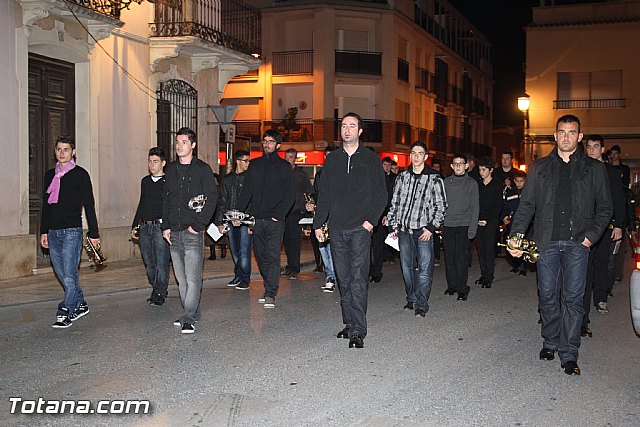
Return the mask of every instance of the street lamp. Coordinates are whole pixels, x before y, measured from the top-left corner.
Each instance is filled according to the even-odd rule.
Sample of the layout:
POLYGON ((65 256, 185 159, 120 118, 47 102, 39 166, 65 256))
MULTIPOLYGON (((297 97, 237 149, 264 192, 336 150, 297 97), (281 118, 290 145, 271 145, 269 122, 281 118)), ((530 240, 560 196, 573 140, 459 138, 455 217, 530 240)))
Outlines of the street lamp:
POLYGON ((524 122, 523 135, 524 141, 525 155, 527 152, 527 146, 529 146, 529 154, 528 159, 526 157, 525 162, 528 160, 530 162, 533 160, 532 151, 532 145, 529 140, 529 126, 530 128, 529 120, 529 116, 530 98, 528 94, 524 93, 522 96, 518 97, 517 102, 518 109, 523 113, 524 118, 524 122))

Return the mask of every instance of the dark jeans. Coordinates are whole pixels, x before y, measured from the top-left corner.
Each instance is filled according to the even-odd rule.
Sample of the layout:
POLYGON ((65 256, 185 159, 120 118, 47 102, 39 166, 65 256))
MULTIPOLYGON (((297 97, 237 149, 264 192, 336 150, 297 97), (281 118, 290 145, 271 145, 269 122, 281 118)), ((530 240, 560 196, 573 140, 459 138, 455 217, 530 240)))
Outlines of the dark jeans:
POLYGON ((382 276, 382 272, 384 257, 384 248, 385 244, 384 241, 386 237, 386 227, 381 225, 375 226, 371 235, 372 240, 371 243, 371 262, 369 275, 378 277, 382 276))
POLYGON ((607 301, 608 293, 610 286, 614 279, 610 273, 608 268, 609 264, 609 256, 611 248, 611 231, 607 228, 600 240, 590 249, 583 304, 584 313, 582 326, 586 327, 590 321, 589 317, 591 306, 591 298, 593 292, 593 300, 594 304, 607 301))
POLYGON ((245 224, 238 227, 230 226, 228 233, 228 238, 230 250, 234 264, 234 278, 242 282, 250 283, 251 267, 251 256, 252 236, 249 232, 249 228, 245 224))
POLYGON ((84 300, 83 292, 79 285, 78 276, 78 271, 82 248, 83 233, 81 227, 63 229, 49 230, 48 235, 49 252, 54 271, 64 288, 64 299, 58 306, 57 315, 68 315, 74 312, 84 300))
POLYGON ((284 237, 284 244, 287 261, 286 269, 293 272, 298 273, 300 272, 301 231, 301 226, 298 221, 304 217, 304 213, 294 210, 292 210, 287 216, 285 220, 284 237))
POLYGON ((412 233, 401 231, 398 232, 401 265, 404 279, 407 302, 411 303, 415 303, 415 309, 425 310, 425 312, 429 310, 428 300, 430 295, 432 284, 434 259, 433 252, 433 248, 434 242, 433 237, 429 240, 418 240, 423 231, 419 230, 412 233), (415 270, 414 265, 417 258, 418 271, 415 270))
POLYGON ((561 363, 578 360, 578 350, 580 346, 580 331, 584 313, 583 303, 589 254, 589 249, 581 244, 571 241, 552 241, 547 248, 541 251, 537 269, 538 277, 539 310, 542 321, 541 333, 544 340, 543 347, 558 351, 561 363))
POLYGON ((475 240, 478 250, 479 266, 480 264, 481 275, 486 281, 491 282, 494 277, 496 250, 496 231, 498 227, 498 220, 487 221, 486 226, 478 226, 475 240))
POLYGON ((368 298, 368 275, 370 264, 371 233, 361 226, 360 226, 354 229, 335 231, 331 230, 331 248, 333 263, 339 286, 343 322, 349 330, 349 337, 357 335, 365 337, 367 333, 366 315, 368 298))
POLYGON ((432 237, 433 243, 433 256, 434 260, 440 260, 441 252, 441 244, 442 240, 441 235, 440 233, 436 233, 434 232, 432 237))
POLYGON ((260 273, 263 279, 265 288, 264 297, 275 297, 278 293, 280 269, 280 253, 284 230, 284 221, 274 221, 271 219, 257 219, 253 229, 253 236, 254 250, 260 273))
POLYGON ((169 273, 170 247, 162 235, 161 224, 142 224, 140 228, 139 237, 139 243, 143 260, 146 267, 146 272, 148 280, 152 287, 154 293, 159 294, 163 297, 167 297, 167 292, 169 273))
POLYGON ((469 250, 468 227, 463 225, 462 227, 443 227, 443 238, 445 261, 445 271, 448 289, 457 291, 459 293, 468 293, 471 288, 467 285, 468 275, 468 258, 469 250))
POLYGON ((204 232, 202 231, 195 234, 187 230, 181 231, 171 231, 170 239, 171 243, 170 250, 174 273, 178 282, 179 292, 183 309, 183 312, 180 318, 181 323, 188 323, 193 324, 195 320, 199 320, 200 312, 199 306, 202 287, 202 278, 204 251, 204 232))

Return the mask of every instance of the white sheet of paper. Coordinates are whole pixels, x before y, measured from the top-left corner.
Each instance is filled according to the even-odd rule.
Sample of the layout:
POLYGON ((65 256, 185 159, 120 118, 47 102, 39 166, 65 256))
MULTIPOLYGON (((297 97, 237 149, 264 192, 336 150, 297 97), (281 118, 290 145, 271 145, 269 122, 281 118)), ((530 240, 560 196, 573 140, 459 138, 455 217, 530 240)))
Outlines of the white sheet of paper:
POLYGON ((224 235, 219 232, 218 226, 212 223, 207 229, 207 232, 211 237, 215 241, 217 241, 224 235))
POLYGON ((311 217, 304 217, 300 219, 299 222, 300 225, 312 225, 313 223, 313 218, 311 217))
POLYGON ((396 250, 399 251, 399 242, 397 238, 393 238, 391 232, 386 238, 384 243, 390 246, 396 250))

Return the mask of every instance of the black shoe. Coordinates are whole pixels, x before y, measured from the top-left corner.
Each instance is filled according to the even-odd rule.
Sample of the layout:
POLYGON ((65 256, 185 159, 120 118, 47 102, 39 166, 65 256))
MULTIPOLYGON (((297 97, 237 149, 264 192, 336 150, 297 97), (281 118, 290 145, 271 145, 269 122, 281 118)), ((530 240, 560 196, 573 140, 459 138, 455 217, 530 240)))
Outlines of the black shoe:
POLYGON ((480 278, 475 281, 475 284, 483 284, 486 280, 485 278, 481 276, 480 278))
POLYGON ((569 375, 580 375, 581 373, 580 369, 576 361, 568 361, 562 364, 561 363, 561 368, 563 368, 565 373, 569 375))
POLYGON ((518 274, 521 276, 525 276, 527 275, 527 271, 525 270, 521 271, 520 270, 518 274))
POLYGON ((555 356, 555 350, 554 350, 547 348, 542 348, 542 349, 539 354, 540 360, 545 360, 549 361, 554 360, 555 356))
POLYGON ((519 268, 516 266, 517 267, 513 267, 510 271, 512 273, 517 273, 519 272, 519 268))
POLYGON ((404 307, 404 310, 413 310, 414 308, 414 304, 412 302, 408 302, 404 307))
POLYGON ((225 246, 222 246, 221 249, 221 256, 220 254, 221 259, 225 259, 226 257, 226 255, 227 251, 225 246))
POLYGON ((239 282, 235 287, 235 289, 240 290, 248 290, 250 287, 248 283, 246 282, 239 282))
POLYGON ((322 273, 324 272, 324 270, 323 266, 319 265, 318 267, 318 265, 314 268, 313 272, 322 273))
POLYGON ((468 292, 458 292, 458 295, 457 300, 460 301, 467 301, 468 296, 468 292))
POLYGON ((357 335, 350 339, 348 347, 351 348, 363 348, 364 346, 363 338, 357 335))
POLYGON ((609 297, 613 297, 613 293, 612 290, 608 290, 608 292, 607 292, 609 297))
POLYGON ((584 327, 581 327, 581 331, 580 336, 583 337, 591 337, 593 336, 592 329, 586 326, 582 326, 584 327))
POLYGON ((379 275, 373 276, 374 275, 370 276, 370 282, 377 283, 379 283, 381 281, 382 277, 382 275, 377 276, 379 275))
POLYGON ((283 276, 288 276, 290 272, 289 269, 285 268, 282 268, 280 272, 280 275, 283 276))
POLYGON ((344 329, 340 331, 337 335, 337 338, 341 338, 348 339, 349 337, 349 328, 345 327, 344 329))
POLYGON ((481 284, 483 285, 480 287, 485 288, 491 288, 492 286, 492 282, 489 280, 485 280, 485 282, 481 284))
POLYGON ((227 283, 227 286, 232 287, 234 287, 240 283, 240 280, 234 277, 232 280, 227 283))
POLYGON ((455 295, 456 293, 457 292, 453 289, 447 288, 444 293, 444 295, 455 295))
POLYGON ((416 310, 415 311, 415 317, 424 317, 426 316, 426 312, 424 310, 418 309, 416 310))
POLYGON ((288 279, 293 280, 297 280, 298 278, 298 274, 296 272, 290 271, 288 271, 290 272, 286 275, 288 279))
POLYGON ((184 323, 182 326, 181 331, 182 334, 192 334, 195 332, 195 328, 192 324, 188 323, 184 323))

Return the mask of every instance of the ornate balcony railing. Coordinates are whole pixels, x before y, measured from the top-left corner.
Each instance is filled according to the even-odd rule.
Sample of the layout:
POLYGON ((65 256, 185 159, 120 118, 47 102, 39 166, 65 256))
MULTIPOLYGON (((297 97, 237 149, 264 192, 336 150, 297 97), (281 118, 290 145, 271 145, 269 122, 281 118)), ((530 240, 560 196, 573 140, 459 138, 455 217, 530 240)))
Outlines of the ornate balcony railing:
POLYGON ((313 50, 302 50, 298 51, 273 52, 273 75, 304 74, 313 74, 313 50))
POLYGON ((66 0, 72 4, 76 4, 85 8, 116 19, 119 19, 121 10, 128 9, 131 3, 141 4, 142 0, 66 0))
POLYGON ((188 36, 198 37, 209 42, 249 55, 261 53, 261 20, 259 10, 238 0, 154 0, 155 6, 155 20, 150 25, 152 37, 165 37, 188 36))
POLYGON ((625 98, 616 98, 614 99, 595 99, 573 100, 554 100, 554 109, 596 109, 619 108, 625 108, 625 98))

